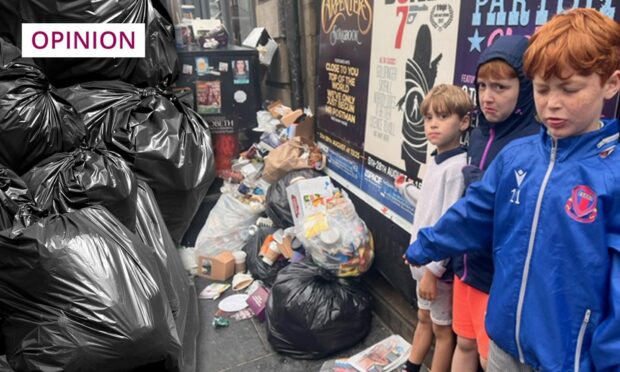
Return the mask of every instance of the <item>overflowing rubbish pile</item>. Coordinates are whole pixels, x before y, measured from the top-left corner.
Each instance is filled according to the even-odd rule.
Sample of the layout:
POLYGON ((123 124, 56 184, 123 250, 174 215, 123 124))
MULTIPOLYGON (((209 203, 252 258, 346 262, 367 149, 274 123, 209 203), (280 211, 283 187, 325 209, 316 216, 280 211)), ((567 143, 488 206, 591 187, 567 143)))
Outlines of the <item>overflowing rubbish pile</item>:
MULTIPOLYGON (((371 319, 370 296, 359 277, 370 268, 374 257, 373 239, 363 220, 357 214, 353 204, 345 192, 340 190, 321 172, 326 163, 326 157, 311 139, 295 135, 311 112, 290 109, 276 102, 257 114, 258 127, 253 130, 261 132, 259 141, 253 144, 234 161, 217 202, 212 208, 195 244, 196 274, 218 281, 227 281, 232 277, 233 291, 239 291, 255 280, 255 284, 245 290, 245 302, 258 318, 266 320, 268 339, 275 350, 295 358, 310 359, 321 358, 356 344, 369 332, 371 319), (239 261, 236 255, 241 251, 247 274, 232 266, 239 261)), ((216 299, 228 288, 215 283, 205 289, 204 298, 216 299)))
POLYGON ((133 369, 159 371, 196 371, 196 343, 199 327, 197 294, 191 277, 184 266, 177 246, 215 177, 214 160, 209 126, 201 117, 172 93, 171 86, 178 74, 178 59, 174 41, 174 31, 164 0, 75 0, 69 8, 64 1, 26 1, 15 2, 11 12, 0 12, 0 22, 5 39, 0 40, 0 356, 5 355, 11 369, 18 371, 49 370, 78 371, 85 370, 128 371, 133 369), (145 23, 147 44, 145 58, 45 58, 29 59, 20 57, 20 24, 30 22, 145 23))

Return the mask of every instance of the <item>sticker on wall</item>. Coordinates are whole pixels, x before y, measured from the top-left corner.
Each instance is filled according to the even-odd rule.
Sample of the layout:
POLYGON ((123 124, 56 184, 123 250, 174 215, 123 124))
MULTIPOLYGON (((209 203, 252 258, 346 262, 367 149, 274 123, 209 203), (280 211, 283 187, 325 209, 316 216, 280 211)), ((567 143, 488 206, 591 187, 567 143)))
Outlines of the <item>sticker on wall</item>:
POLYGON ((207 74, 208 72, 209 65, 208 64, 208 58, 204 57, 195 57, 196 71, 197 75, 202 76, 207 74))
POLYGON ((233 74, 233 78, 234 84, 249 84, 250 80, 249 67, 249 60, 233 60, 232 63, 233 74))
POLYGON ((223 72, 227 72, 228 70, 228 63, 224 62, 219 62, 219 71, 223 72))
POLYGON ((209 114, 220 113, 221 109, 221 96, 220 81, 196 81, 196 105, 198 113, 203 114, 209 114))
POLYGON ((247 95, 244 91, 240 90, 237 90, 234 94, 234 100, 239 103, 244 103, 247 99, 247 95))
POLYGON ((185 74, 189 75, 193 74, 193 65, 183 64, 182 69, 182 73, 185 74))

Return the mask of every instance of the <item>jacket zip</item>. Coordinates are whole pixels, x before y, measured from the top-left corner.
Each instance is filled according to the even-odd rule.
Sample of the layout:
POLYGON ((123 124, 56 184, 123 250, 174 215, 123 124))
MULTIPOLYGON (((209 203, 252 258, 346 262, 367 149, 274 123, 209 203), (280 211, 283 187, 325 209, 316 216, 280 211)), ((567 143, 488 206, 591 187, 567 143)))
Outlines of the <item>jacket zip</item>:
POLYGON ((539 191, 530 234, 528 249, 523 272, 518 301, 516 315, 515 336, 520 362, 525 363, 524 355, 520 341, 520 332, 523 304, 531 260, 534 246, 538 223, 540 216, 540 210, 546 187, 555 164, 557 152, 557 140, 554 139, 552 145, 550 157, 550 162, 544 177, 541 187, 539 191))
POLYGON ((574 368, 575 372, 579 372, 581 352, 586 329, 589 323, 591 314, 591 310, 587 309, 585 313, 583 321, 578 335, 576 348, 575 355, 575 359, 574 368))
MULTIPOLYGON (((489 138, 486 145, 478 167, 480 170, 484 170, 484 166, 491 146, 495 138, 495 131, 494 127, 490 127, 489 132, 489 138)), ((461 279, 463 281, 465 281, 468 273, 467 266, 467 254, 464 254, 463 261, 464 268, 463 269, 463 275, 461 279)))

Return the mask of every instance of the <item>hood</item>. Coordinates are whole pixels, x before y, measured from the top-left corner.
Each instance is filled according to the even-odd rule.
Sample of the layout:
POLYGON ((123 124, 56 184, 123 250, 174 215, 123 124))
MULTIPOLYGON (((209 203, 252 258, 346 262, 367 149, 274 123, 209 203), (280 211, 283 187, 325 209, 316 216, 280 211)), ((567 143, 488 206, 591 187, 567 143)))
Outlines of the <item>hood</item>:
MULTIPOLYGON (((532 84, 531 80, 526 77, 523 68, 523 55, 528 46, 528 38, 518 35, 502 36, 495 40, 493 44, 482 52, 479 58, 476 72, 476 76, 481 65, 492 60, 499 59, 504 61, 514 68, 517 73, 520 85, 519 96, 515 110, 504 122, 496 124, 496 132, 499 137, 504 133, 508 133, 522 126, 530 124, 534 117, 535 113, 532 84)), ((488 131, 490 124, 484 117, 481 111, 478 116, 478 124, 483 131, 488 131)), ((476 101, 477 107, 480 107, 477 84, 477 78, 475 82, 476 90, 476 101)))

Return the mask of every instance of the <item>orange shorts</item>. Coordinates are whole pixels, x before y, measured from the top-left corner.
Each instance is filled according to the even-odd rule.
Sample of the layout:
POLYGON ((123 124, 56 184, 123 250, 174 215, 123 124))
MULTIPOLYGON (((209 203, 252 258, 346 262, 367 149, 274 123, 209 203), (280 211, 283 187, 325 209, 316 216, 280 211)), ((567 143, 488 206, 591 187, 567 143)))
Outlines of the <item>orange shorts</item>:
POLYGON ((489 347, 489 338, 485 330, 484 321, 489 295, 464 283, 455 275, 453 286, 453 319, 452 326, 454 331, 457 335, 462 337, 476 340, 478 351, 483 359, 488 359, 489 347))

